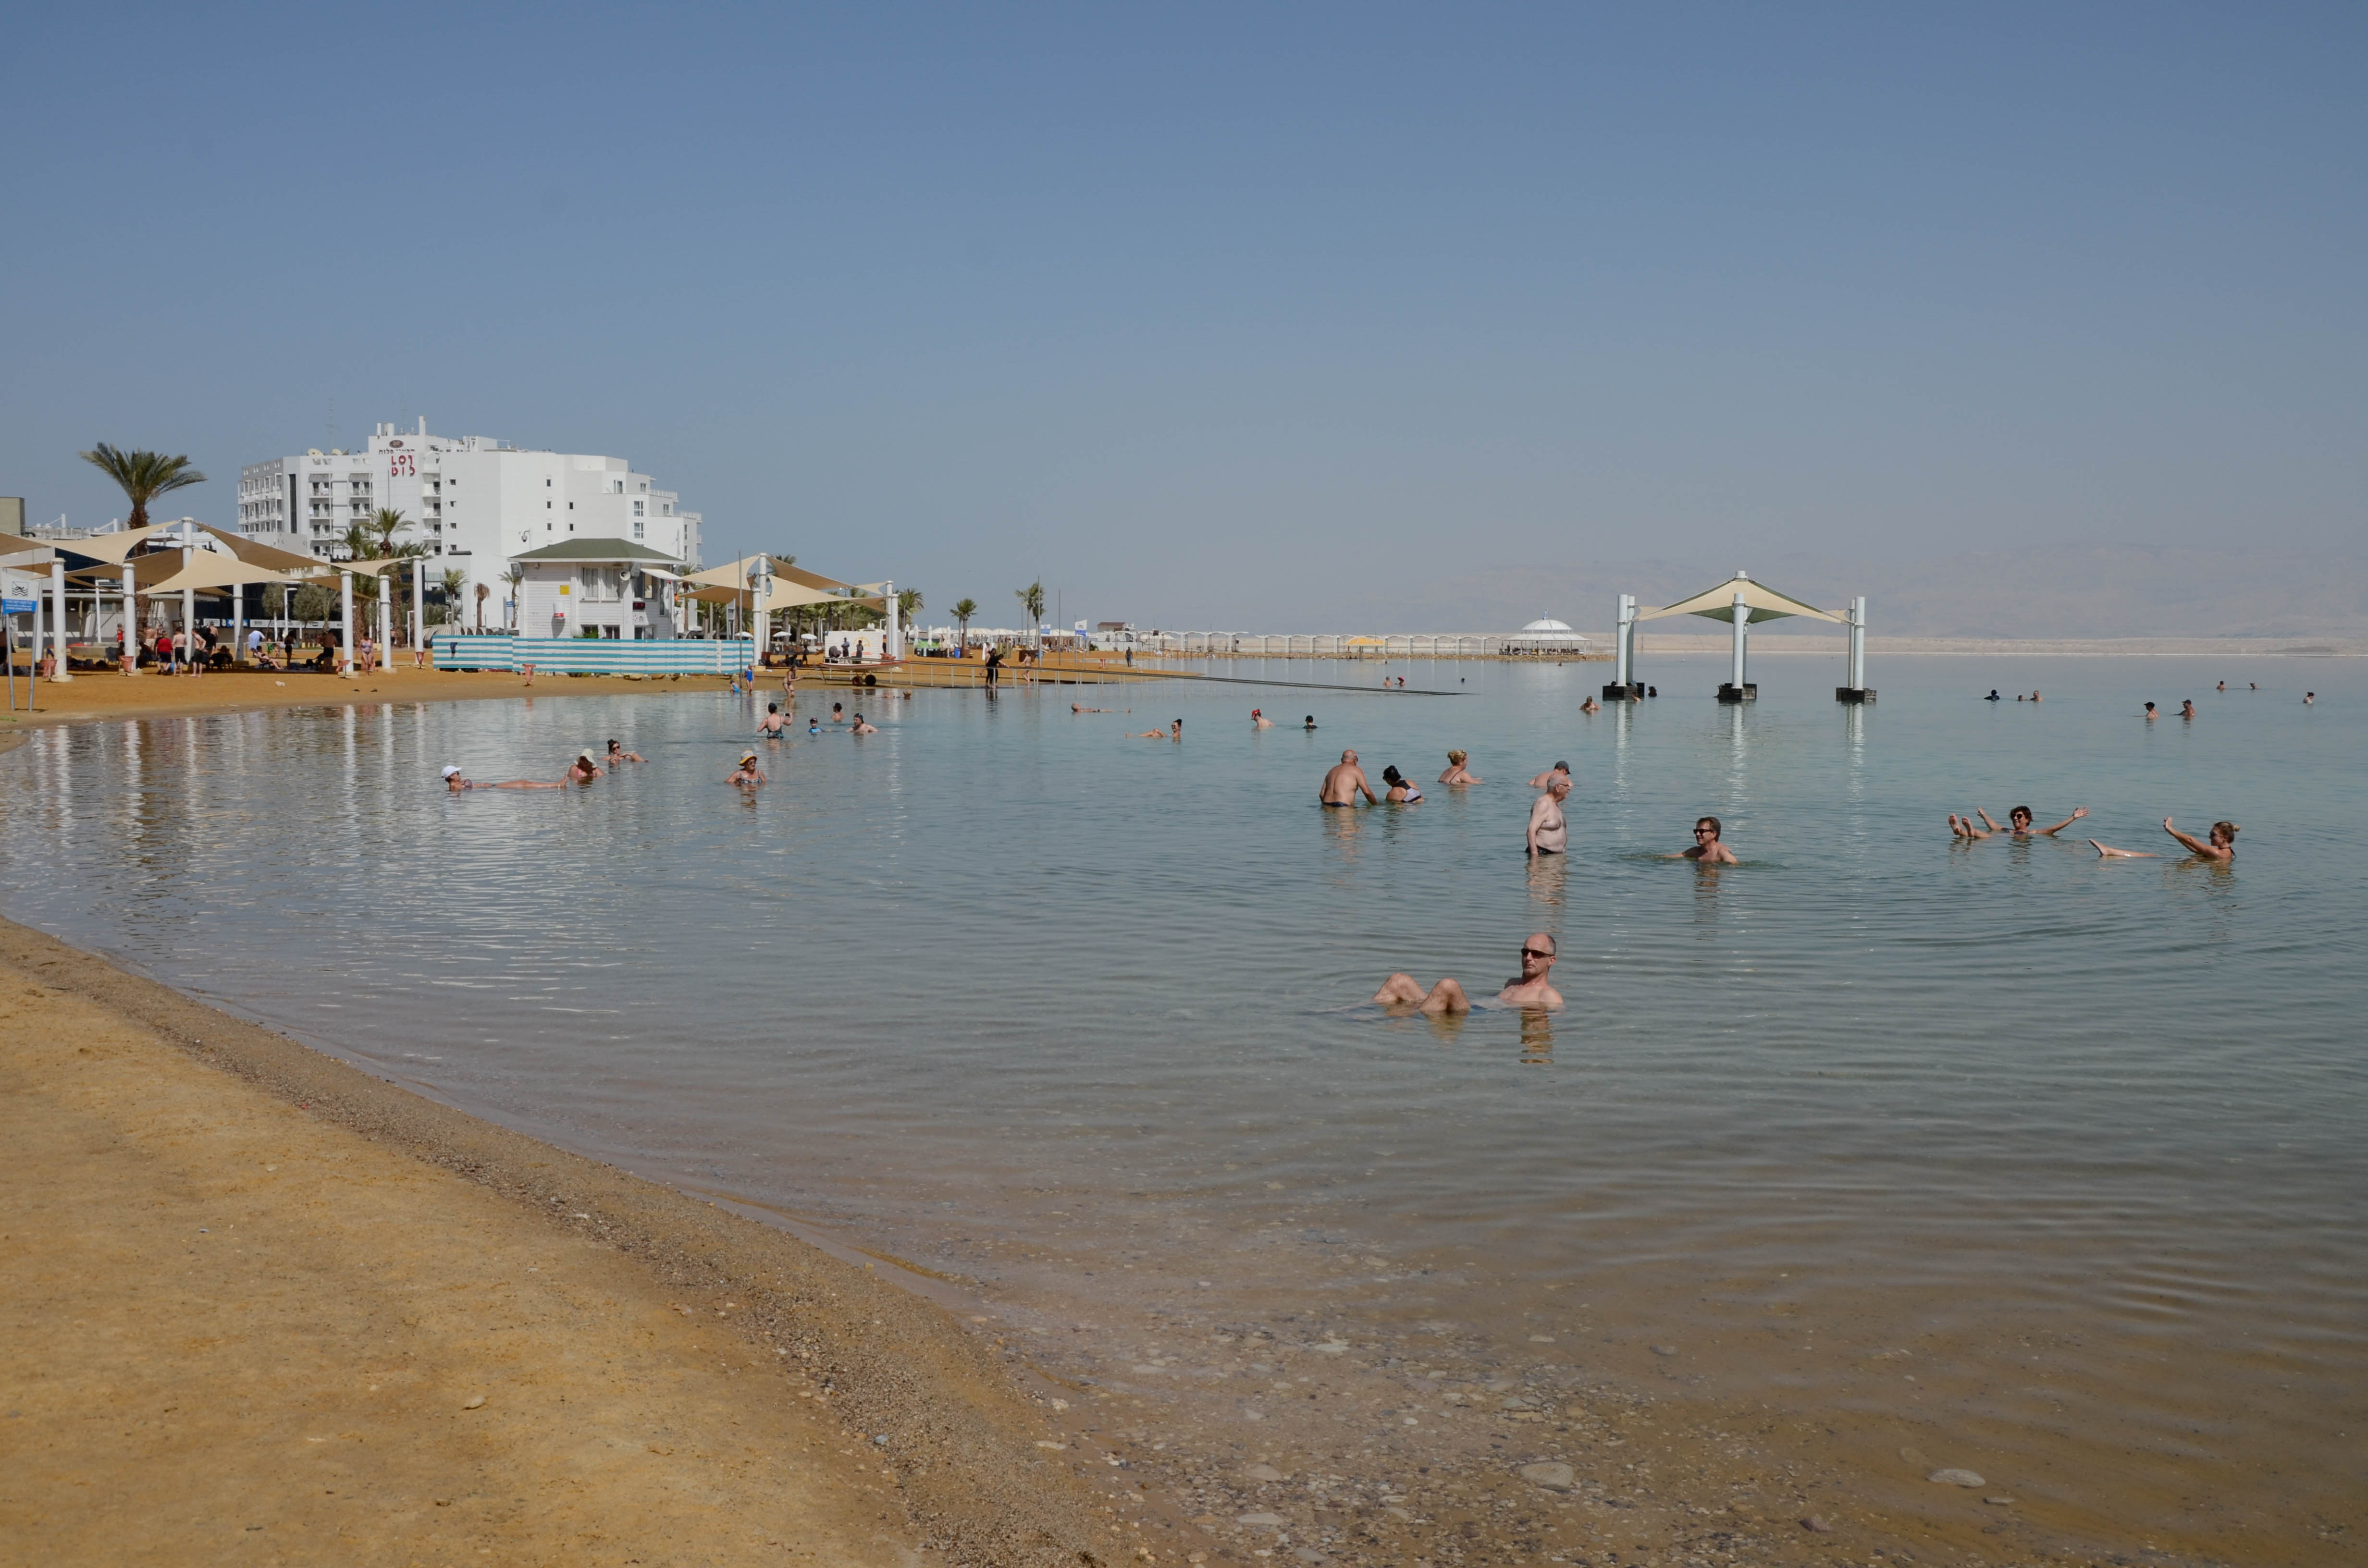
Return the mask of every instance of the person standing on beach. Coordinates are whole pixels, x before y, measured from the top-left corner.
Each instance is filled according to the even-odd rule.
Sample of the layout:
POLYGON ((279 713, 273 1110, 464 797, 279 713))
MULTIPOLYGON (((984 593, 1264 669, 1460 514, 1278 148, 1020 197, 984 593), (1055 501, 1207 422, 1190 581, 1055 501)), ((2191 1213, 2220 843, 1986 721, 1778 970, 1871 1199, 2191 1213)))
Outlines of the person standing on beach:
POLYGON ((1340 761, 1327 771, 1319 788, 1319 804, 1325 807, 1352 808, 1356 803, 1356 796, 1360 791, 1369 804, 1380 804, 1379 798, 1372 789, 1361 770, 1357 755, 1353 750, 1343 750, 1340 761))
MULTIPOLYGON (((1557 955, 1557 944, 1551 934, 1538 931, 1524 940, 1520 955, 1520 974, 1506 982, 1494 1000, 1500 1005, 1516 1007, 1558 1009, 1564 1005, 1564 997, 1550 984, 1550 974, 1557 955)), ((1390 975, 1372 1000, 1388 1007, 1410 1007, 1427 1014, 1460 1014, 1470 1010, 1472 1004, 1457 981, 1445 977, 1427 991, 1408 974, 1402 971, 1390 975)))
POLYGON ((1533 801, 1525 834, 1526 853, 1532 858, 1542 855, 1565 853, 1567 846, 1567 822, 1563 807, 1573 788, 1573 782, 1567 773, 1552 776, 1554 779, 1533 801))
POLYGON ((1693 859, 1702 864, 1735 865, 1739 863, 1736 857, 1722 843, 1723 826, 1718 818, 1711 815, 1699 818, 1693 832, 1696 841, 1694 846, 1666 858, 1693 859))

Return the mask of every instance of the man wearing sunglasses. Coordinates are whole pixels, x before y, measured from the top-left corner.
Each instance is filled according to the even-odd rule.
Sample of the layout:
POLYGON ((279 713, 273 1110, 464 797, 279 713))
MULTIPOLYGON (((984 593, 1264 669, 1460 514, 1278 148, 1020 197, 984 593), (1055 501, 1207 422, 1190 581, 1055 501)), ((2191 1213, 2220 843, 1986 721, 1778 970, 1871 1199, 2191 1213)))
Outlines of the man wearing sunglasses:
POLYGON ((1693 859, 1702 864, 1738 865, 1737 858, 1721 842, 1722 825, 1718 818, 1711 815, 1699 818, 1693 832, 1695 839, 1693 846, 1668 857, 1693 859))
MULTIPOLYGON (((1508 981, 1494 999, 1496 1005, 1517 1007, 1558 1009, 1565 999, 1550 983, 1550 973, 1556 958, 1556 941, 1550 933, 1532 933, 1520 949, 1520 974, 1508 981)), ((1372 1000, 1389 1007, 1412 1007, 1425 1014, 1460 1014, 1469 1011, 1473 1005, 1457 981, 1444 977, 1427 992, 1406 972, 1392 974, 1372 1000)))

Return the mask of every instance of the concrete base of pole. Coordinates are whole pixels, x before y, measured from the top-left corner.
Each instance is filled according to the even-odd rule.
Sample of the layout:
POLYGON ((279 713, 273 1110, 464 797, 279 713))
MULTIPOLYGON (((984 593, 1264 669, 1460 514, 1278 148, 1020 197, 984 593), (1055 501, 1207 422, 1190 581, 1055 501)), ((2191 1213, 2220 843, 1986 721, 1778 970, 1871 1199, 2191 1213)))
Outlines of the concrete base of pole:
POLYGON ((1612 683, 1602 686, 1600 696, 1605 700, 1629 701, 1641 699, 1645 693, 1642 685, 1612 683))
POLYGON ((1876 699, 1876 692, 1873 688, 1841 687, 1836 688, 1836 699, 1841 703, 1854 705, 1873 703, 1876 699))
POLYGON ((1731 683, 1722 683, 1718 689, 1717 699, 1723 703, 1732 703, 1756 701, 1758 697, 1757 683, 1747 683, 1739 687, 1731 683))

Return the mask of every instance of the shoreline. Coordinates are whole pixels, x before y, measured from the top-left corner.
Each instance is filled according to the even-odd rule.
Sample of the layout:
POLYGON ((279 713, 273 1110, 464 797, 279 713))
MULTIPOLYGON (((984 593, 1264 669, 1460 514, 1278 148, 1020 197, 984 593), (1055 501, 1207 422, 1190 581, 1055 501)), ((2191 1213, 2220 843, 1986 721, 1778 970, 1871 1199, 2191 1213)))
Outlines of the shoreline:
MULTIPOLYGON (((569 1538, 606 1542, 597 1560, 670 1561, 687 1528, 710 1528, 699 1557, 810 1558, 892 1562, 1081 1562, 1101 1535, 1068 1468, 1041 1447, 1047 1412, 1019 1387, 1018 1363, 926 1301, 780 1229, 443 1106, 11 921, 0 920, 0 971, 17 983, 5 1058, 10 1139, 18 1203, 9 1245, 19 1349, 5 1445, 17 1455, 0 1513, 19 1542, 49 1541, 52 1560, 188 1551, 141 1536, 172 1521, 87 1509, 90 1492, 142 1494, 158 1477, 115 1426, 185 1431, 246 1400, 268 1368, 282 1400, 307 1413, 351 1402, 353 1374, 304 1366, 303 1346, 255 1342, 208 1317, 251 1318, 256 1298, 336 1344, 326 1359, 384 1360, 427 1320, 417 1304, 483 1293, 487 1269, 518 1288, 559 1281, 626 1308, 574 1327, 564 1359, 641 1372, 528 1367, 533 1349, 490 1354, 448 1338, 401 1352, 415 1381, 450 1391, 484 1384, 498 1411, 559 1386, 602 1426, 685 1436, 601 1465, 582 1456, 588 1434, 571 1412, 554 1431, 507 1430, 492 1412, 461 1435, 461 1399, 345 1421, 396 1438, 402 1458, 326 1489, 302 1460, 352 1459, 345 1434, 290 1440, 240 1417, 175 1457, 172 1487, 213 1496, 222 1511, 318 1530, 321 1499, 385 1492, 369 1537, 404 1555, 470 1518, 422 1492, 481 1492, 487 1470, 528 1471, 573 1496, 569 1538), (153 1235, 146 1217, 208 1188, 207 1214, 232 1211, 281 1256, 335 1256, 341 1267, 225 1278, 175 1308, 179 1345, 135 1373, 111 1354, 89 1360, 88 1324, 190 1272, 172 1253, 222 1248, 237 1226, 153 1235), (347 1221, 368 1192, 327 1201, 279 1169, 368 1176, 382 1211, 347 1221), (415 1297, 395 1307, 373 1301, 389 1258, 410 1278, 415 1297), (716 1453, 726 1434, 806 1455, 716 1453), (740 1553, 748 1507, 767 1513, 765 1543, 740 1553), (278 1157, 262 1165, 222 1142, 266 1140, 278 1157), (95 1214, 65 1215, 71 1192, 111 1199, 95 1214), (467 1245, 447 1257, 442 1226, 467 1225, 467 1245), (623 1466, 640 1484, 601 1474, 587 1501, 586 1474, 623 1466), (441 1468, 433 1480, 408 1490, 406 1472, 441 1468), (729 1508, 687 1505, 738 1490, 729 1508)), ((516 1560, 565 1560, 541 1510, 481 1520, 477 1536, 516 1560)), ((108 1336, 165 1334, 137 1310, 108 1336)))

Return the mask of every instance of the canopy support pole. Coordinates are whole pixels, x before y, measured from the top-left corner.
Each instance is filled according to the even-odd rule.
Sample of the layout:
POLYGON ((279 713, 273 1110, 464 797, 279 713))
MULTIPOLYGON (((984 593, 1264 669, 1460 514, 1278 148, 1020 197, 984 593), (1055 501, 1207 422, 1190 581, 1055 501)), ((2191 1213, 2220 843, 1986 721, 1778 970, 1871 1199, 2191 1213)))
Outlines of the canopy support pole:
POLYGON ((900 609, 894 583, 891 579, 883 586, 884 605, 886 615, 882 656, 884 661, 894 661, 901 658, 900 609))
POLYGON ((233 667, 236 668, 245 656, 245 584, 232 585, 233 606, 233 630, 232 645, 233 667))
POLYGON ((1852 599, 1848 620, 1848 684, 1836 689, 1837 700, 1848 704, 1863 704, 1874 701, 1877 694, 1865 685, 1866 597, 1861 596, 1852 599))
POLYGON ((1639 696, 1634 666, 1637 601, 1634 594, 1618 595, 1615 611, 1614 637, 1616 666, 1614 682, 1602 689, 1601 696, 1608 700, 1632 700, 1639 696))
POLYGON ((53 604, 51 621, 51 646, 54 656, 53 679, 62 682, 72 679, 66 644, 66 589, 63 560, 53 554, 51 568, 51 583, 53 604))
POLYGON ((1748 681, 1747 654, 1748 633, 1751 613, 1745 590, 1738 588, 1735 593, 1731 608, 1732 642, 1731 680, 1719 688, 1718 699, 1721 702, 1735 703, 1755 700, 1757 696, 1756 686, 1748 681))
POLYGON ((354 610, 353 597, 353 574, 349 572, 339 572, 340 585, 339 665, 343 674, 350 677, 354 672, 352 651, 354 610))
POLYGON ((121 654, 123 675, 135 677, 139 673, 138 658, 140 635, 135 615, 136 597, 136 570, 128 554, 122 564, 120 585, 122 597, 121 654))

